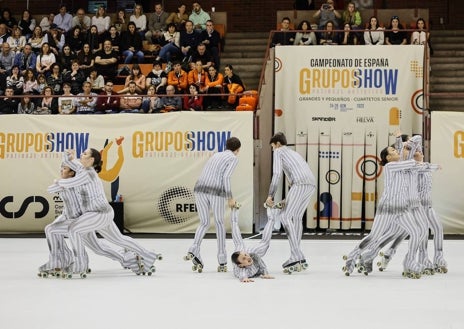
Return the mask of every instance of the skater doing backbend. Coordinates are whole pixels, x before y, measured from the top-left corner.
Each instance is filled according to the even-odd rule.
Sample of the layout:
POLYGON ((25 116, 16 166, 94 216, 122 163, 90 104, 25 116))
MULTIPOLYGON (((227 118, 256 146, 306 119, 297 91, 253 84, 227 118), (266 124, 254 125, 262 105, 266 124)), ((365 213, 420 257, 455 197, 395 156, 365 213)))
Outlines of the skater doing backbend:
POLYGON ((226 271, 227 257, 225 243, 226 235, 224 223, 225 201, 230 208, 236 204, 232 194, 230 178, 238 162, 237 156, 240 150, 241 144, 240 140, 235 137, 231 137, 226 142, 226 150, 214 154, 206 163, 194 187, 195 201, 198 211, 200 223, 195 233, 194 241, 192 245, 188 250, 188 254, 183 259, 190 260, 197 266, 194 270, 199 269, 200 272, 203 267, 203 262, 200 255, 200 246, 205 235, 210 226, 210 210, 212 210, 216 228, 217 242, 218 251, 217 256, 219 266, 217 270, 221 272, 226 271))
POLYGON ((284 269, 300 264, 303 268, 307 267, 306 259, 301 249, 301 239, 303 232, 303 226, 302 219, 311 197, 315 190, 315 178, 309 167, 308 163, 296 152, 287 147, 287 141, 285 135, 280 132, 274 135, 270 141, 273 151, 273 175, 269 190, 268 197, 265 202, 269 206, 273 207, 276 190, 283 174, 285 174, 290 187, 286 196, 286 204, 280 216, 283 225, 287 233, 291 251, 290 258, 282 264, 284 269))
POLYGON ((254 282, 253 278, 259 277, 265 279, 273 279, 273 277, 269 275, 266 265, 262 259, 265 255, 269 247, 270 241, 272 236, 272 232, 275 219, 282 210, 275 208, 267 208, 268 221, 263 230, 261 240, 255 247, 246 247, 242 238, 238 222, 238 210, 235 206, 232 210, 231 214, 232 236, 236 251, 231 256, 231 260, 234 265, 234 275, 242 282, 254 282))
MULTIPOLYGON (((426 163, 424 167, 418 171, 418 191, 421 204, 427 220, 428 226, 433 231, 434 249, 434 259, 432 264, 428 256, 428 239, 424 239, 419 250, 418 258, 425 266, 427 270, 427 273, 432 273, 435 271, 442 273, 447 273, 447 263, 443 256, 443 227, 432 206, 432 173, 442 168, 441 166, 436 164, 428 164, 426 163)), ((399 245, 407 236, 406 232, 401 231, 394 236, 395 240, 391 245, 386 252, 381 253, 381 260, 378 264, 380 270, 383 271, 388 265, 395 253, 399 245)), ((414 159, 419 162, 423 162, 423 154, 420 149, 414 153, 414 159)))
MULTIPOLYGON (((82 215, 80 194, 74 188, 64 189, 55 183, 48 187, 48 193, 59 193, 63 203, 63 212, 55 221, 45 227, 45 233, 50 253, 49 258, 49 262, 39 267, 39 275, 45 277, 49 275, 60 274, 63 268, 67 267, 72 263, 73 257, 72 251, 68 247, 64 240, 68 232, 68 228, 74 219, 82 215)), ((124 268, 130 268, 135 271, 138 270, 138 266, 135 254, 128 252, 125 253, 116 251, 104 242, 99 240, 93 231, 83 237, 84 244, 97 254, 110 258, 121 263, 124 268)), ((70 178, 75 176, 75 172, 67 166, 61 165, 60 175, 62 179, 70 178)))
POLYGON ((61 179, 56 182, 60 187, 67 189, 72 188, 76 188, 81 198, 82 215, 70 224, 68 234, 73 248, 74 260, 73 265, 66 269, 67 273, 85 273, 88 268, 88 260, 85 256, 85 251, 82 239, 87 233, 93 232, 97 232, 110 242, 124 248, 137 254, 139 269, 139 273, 146 273, 150 274, 154 271, 153 264, 155 260, 162 258, 159 254, 149 251, 142 247, 132 238, 122 235, 113 221, 114 213, 106 198, 102 183, 97 173, 101 170, 101 157, 100 152, 92 148, 88 148, 82 153, 79 161, 75 160, 72 151, 68 155, 65 164, 76 171, 76 177, 65 179, 61 179))

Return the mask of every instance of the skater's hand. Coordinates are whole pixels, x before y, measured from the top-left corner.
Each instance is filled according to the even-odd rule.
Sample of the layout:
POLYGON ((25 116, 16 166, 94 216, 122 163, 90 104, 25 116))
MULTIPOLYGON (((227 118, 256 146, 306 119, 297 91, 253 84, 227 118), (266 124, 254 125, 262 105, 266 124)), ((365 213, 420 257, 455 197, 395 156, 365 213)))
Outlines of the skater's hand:
POLYGON ((247 278, 245 278, 240 281, 246 283, 250 282, 254 282, 254 280, 247 278))
POLYGON ((274 279, 274 277, 268 274, 265 274, 260 276, 262 279, 274 279))
POLYGON ((231 198, 229 199, 228 200, 228 205, 230 208, 234 208, 235 207, 235 203, 236 203, 235 199, 231 198))
POLYGON ((273 207, 274 206, 274 202, 272 196, 268 196, 268 197, 265 202, 269 207, 273 207))

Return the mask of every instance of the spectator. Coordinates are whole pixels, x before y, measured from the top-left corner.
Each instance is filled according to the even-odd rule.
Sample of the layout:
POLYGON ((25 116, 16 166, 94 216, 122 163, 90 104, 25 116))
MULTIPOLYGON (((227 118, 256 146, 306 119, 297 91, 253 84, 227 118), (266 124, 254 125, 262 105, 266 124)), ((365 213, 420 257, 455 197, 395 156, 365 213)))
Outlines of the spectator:
POLYGON ((70 47, 73 52, 77 54, 80 50, 81 51, 86 39, 87 32, 85 32, 85 35, 83 34, 80 26, 76 26, 71 29, 71 30, 67 35, 65 39, 65 41, 70 47))
POLYGON ((136 56, 138 63, 144 63, 144 54, 142 50, 143 46, 142 45, 142 39, 139 33, 136 32, 136 27, 135 23, 131 21, 128 25, 128 31, 124 32, 121 38, 121 46, 122 54, 124 57, 124 63, 126 64, 131 63, 134 56, 136 56))
POLYGON ((146 76, 142 74, 140 67, 138 64, 133 64, 130 72, 132 73, 126 77, 125 84, 125 88, 119 91, 118 94, 124 94, 128 92, 132 82, 135 83, 135 92, 139 94, 143 94, 145 90, 146 86, 146 80, 147 80, 146 76))
POLYGON ((192 21, 188 20, 185 24, 185 31, 181 31, 180 36, 180 45, 182 54, 184 57, 182 62, 190 62, 189 56, 190 58, 199 43, 199 34, 194 30, 192 21))
POLYGON ((24 79, 21 75, 20 72, 19 67, 15 65, 13 65, 11 71, 6 80, 6 84, 7 88, 12 88, 15 95, 20 95, 23 93, 24 79))
POLYGON ((14 64, 15 55, 10 49, 10 47, 8 43, 4 42, 2 45, 2 49, 0 53, 0 94, 2 94, 6 89, 6 77, 11 74, 11 70, 14 64))
POLYGON ((423 18, 419 18, 416 22, 416 30, 412 34, 411 40, 411 44, 418 45, 423 45, 429 42, 430 34, 426 29, 426 26, 425 21, 423 18))
POLYGON ((378 21, 377 17, 373 16, 369 19, 369 24, 367 29, 364 33, 364 39, 365 45, 383 45, 384 43, 384 35, 383 28, 378 26, 378 21))
POLYGON ((387 32, 385 36, 385 44, 390 45, 402 45, 407 44, 407 35, 403 28, 402 24, 400 23, 399 18, 398 16, 393 16, 390 21, 390 25, 387 32))
POLYGON ((95 112, 95 108, 97 100, 97 94, 91 92, 91 84, 86 81, 82 83, 82 92, 76 96, 80 96, 75 99, 76 109, 77 109, 76 114, 94 114, 95 112))
POLYGON ((17 113, 19 100, 18 98, 13 98, 14 94, 14 92, 13 88, 9 87, 7 88, 6 88, 4 93, 4 97, 0 97, 0 114, 15 114, 17 113))
POLYGON ((59 57, 58 58, 59 63, 62 69, 62 73, 64 73, 70 70, 71 70, 72 61, 76 60, 77 58, 76 54, 72 51, 70 46, 66 44, 62 47, 62 51, 59 57))
POLYGON ((177 31, 181 31, 185 30, 185 23, 189 18, 186 12, 186 5, 181 3, 178 7, 178 11, 176 12, 172 12, 166 20, 167 25, 168 24, 173 23, 176 25, 176 29, 177 31))
POLYGON ((297 28, 300 32, 296 32, 295 37, 294 45, 317 45, 317 39, 315 34, 312 30, 310 22, 306 20, 302 20, 304 21, 301 21, 297 28))
MULTIPOLYGON (((173 70, 168 73, 168 86, 172 86, 176 93, 178 94, 182 94, 186 93, 186 91, 188 83, 188 76, 186 72, 181 68, 181 64, 179 62, 175 62, 173 66, 173 70)), ((168 89, 167 87, 166 90, 168 89)))
POLYGON ((205 90, 206 84, 205 86, 206 80, 206 73, 203 67, 201 60, 197 60, 195 63, 195 68, 188 72, 188 84, 190 85, 194 85, 197 87, 197 91, 203 93, 205 90))
POLYGON ((197 32, 200 32, 206 28, 206 22, 211 19, 208 13, 204 12, 199 2, 194 2, 192 6, 193 9, 191 15, 189 16, 189 20, 193 22, 194 28, 197 32))
POLYGON ((75 113, 76 109, 76 108, 73 95, 71 93, 71 87, 70 83, 66 82, 64 83, 63 84, 63 93, 58 99, 58 113, 60 114, 67 115, 75 113))
POLYGON ((349 24, 351 28, 351 30, 357 30, 361 29, 362 25, 362 18, 360 12, 356 9, 355 4, 354 2, 349 2, 345 10, 342 15, 342 20, 344 24, 349 24))
POLYGON ((31 99, 30 94, 26 94, 25 92, 24 97, 22 97, 18 105, 17 113, 20 114, 35 114, 36 110, 36 108, 35 103, 31 101, 31 99))
MULTIPOLYGON (((95 57, 95 67, 97 70, 97 72, 108 80, 114 80, 117 71, 118 61, 118 52, 114 50, 112 44, 110 40, 105 40, 103 44, 103 50, 97 53, 95 57)), ((113 26, 110 30, 116 29, 113 26)))
POLYGON ((50 26, 53 24, 55 16, 54 12, 50 13, 46 16, 43 17, 39 25, 39 26, 41 29, 41 31, 45 32, 49 30, 50 26))
POLYGON ((91 84, 91 91, 95 93, 99 93, 103 91, 104 90, 105 82, 104 78, 102 75, 98 74, 97 69, 94 67, 95 68, 91 69, 90 74, 87 78, 86 81, 90 82, 91 84))
POLYGON ((115 92, 113 90, 114 83, 110 80, 105 83, 104 89, 99 95, 102 97, 98 97, 96 105, 96 111, 99 113, 118 113, 120 109, 120 97, 117 97, 115 92))
POLYGON ((35 114, 57 114, 58 112, 58 99, 53 97, 53 91, 51 87, 50 86, 46 86, 43 90, 42 94, 42 98, 38 100, 35 114))
POLYGON ((357 35, 356 33, 352 31, 351 26, 349 23, 345 23, 344 27, 344 31, 342 35, 341 42, 341 44, 346 45, 356 45, 358 44, 358 40, 357 35))
POLYGON ((102 49, 102 45, 100 42, 99 38, 98 29, 96 25, 92 25, 89 30, 87 34, 86 41, 90 46, 90 51, 94 54, 101 50, 102 49))
POLYGON ((147 20, 145 14, 143 14, 143 10, 142 5, 138 4, 136 4, 134 8, 134 13, 130 17, 130 22, 134 23, 136 27, 136 31, 141 37, 141 39, 144 38, 147 26, 147 20))
POLYGON ((44 90, 47 85, 46 78, 44 74, 38 74, 37 77, 37 88, 38 94, 42 94, 44 90))
POLYGON ((59 14, 56 15, 53 20, 53 23, 57 25, 58 30, 62 33, 66 33, 67 32, 71 29, 72 25, 72 20, 73 18, 71 14, 67 13, 67 9, 65 5, 61 5, 59 10, 59 14))
POLYGON ((121 113, 136 113, 140 112, 142 103, 142 97, 137 94, 136 89, 136 84, 134 81, 130 81, 128 87, 127 91, 124 97, 121 97, 120 104, 121 113))
POLYGON ((221 39, 219 32, 214 29, 214 24, 212 20, 208 20, 206 23, 206 29, 200 33, 200 42, 206 46, 206 50, 212 55, 215 68, 220 68, 220 54, 219 50, 221 39))
POLYGON ((77 59, 79 64, 79 68, 87 75, 90 73, 90 69, 94 66, 95 62, 95 59, 93 54, 90 49, 90 45, 88 43, 84 43, 83 47, 82 47, 81 51, 79 51, 77 55, 77 59))
POLYGON ((12 30, 12 35, 8 37, 7 42, 10 46, 11 52, 12 50, 15 54, 15 55, 21 52, 26 44, 26 39, 22 34, 21 29, 18 27, 14 27, 12 30))
POLYGON ((66 72, 63 77, 63 81, 69 83, 71 87, 71 93, 74 95, 81 93, 83 84, 86 79, 86 75, 82 69, 80 67, 79 63, 77 60, 73 61, 71 66, 71 70, 66 72))
POLYGON ((2 23, 0 23, 0 43, 2 44, 6 42, 7 42, 8 38, 11 35, 7 32, 7 28, 6 24, 2 23))
POLYGON ((110 16, 107 15, 105 7, 102 5, 100 5, 97 10, 97 11, 96 15, 92 17, 92 25, 95 25, 97 28, 99 38, 98 39, 101 45, 107 36, 111 21, 110 16))
POLYGON ((200 96, 198 86, 192 83, 189 87, 189 94, 186 96, 184 96, 183 109, 189 111, 202 111, 203 109, 203 96, 200 96))
POLYGON ((123 32, 127 31, 127 24, 128 22, 125 15, 125 10, 123 9, 119 9, 117 13, 116 17, 113 23, 113 24, 116 28, 116 29, 120 36, 123 32))
POLYGON ((288 17, 284 17, 281 22, 281 28, 279 32, 277 32, 273 35, 272 46, 289 45, 293 45, 295 40, 295 32, 291 31, 289 27, 290 27, 290 20, 288 17))
POLYGON ((33 54, 32 48, 30 44, 26 44, 24 47, 23 51, 15 55, 14 61, 14 65, 16 65, 19 67, 21 75, 24 75, 28 69, 32 70, 35 75, 36 61, 36 56, 34 52, 33 54))
MULTIPOLYGON (((117 56, 116 58, 118 59, 119 55, 121 42, 121 38, 120 34, 117 29, 116 26, 112 25, 109 29, 109 34, 106 39, 110 41, 112 46, 112 50, 116 52, 117 56)), ((103 42, 103 48, 105 48, 105 44, 103 42)))
POLYGON ((145 34, 145 39, 150 43, 157 44, 161 44, 161 40, 165 31, 167 31, 167 26, 166 19, 168 18, 169 14, 164 11, 161 3, 155 3, 155 12, 149 17, 147 31, 145 34))
POLYGON ((38 90, 38 83, 33 70, 31 69, 26 69, 24 75, 23 73, 24 82, 24 86, 23 90, 24 94, 41 94, 38 90))
POLYGON ((153 64, 153 68, 146 78, 146 84, 147 88, 151 86, 155 86, 155 93, 158 94, 164 94, 166 89, 167 81, 167 75, 165 71, 163 70, 160 62, 155 60, 153 64))
POLYGON ((72 20, 71 28, 73 31, 75 27, 78 27, 83 35, 86 35, 92 23, 91 18, 85 14, 85 10, 83 8, 79 8, 76 13, 72 20))
POLYGON ((57 57, 61 51, 65 43, 65 38, 64 34, 60 32, 60 31, 55 24, 52 24, 52 25, 45 35, 45 42, 49 43, 50 51, 57 57))
POLYGON ((54 95, 61 95, 62 93, 62 89, 63 79, 60 65, 58 63, 54 63, 51 68, 51 72, 50 74, 47 78, 47 85, 52 88, 54 95))
POLYGON ((180 32, 176 31, 176 25, 173 23, 169 23, 167 26, 167 31, 163 33, 163 38, 162 47, 160 50, 159 55, 156 60, 162 60, 165 62, 170 63, 173 57, 178 55, 180 52, 180 32))
POLYGON ((147 89, 147 96, 143 98, 142 103, 142 109, 144 113, 159 113, 161 109, 161 100, 157 95, 156 89, 154 85, 150 85, 147 89))
POLYGON ((22 33, 23 36, 28 40, 32 34, 32 32, 34 29, 36 25, 36 21, 31 15, 28 9, 24 10, 21 18, 18 23, 18 27, 21 29, 22 33))
POLYGON ((238 103, 238 99, 237 94, 241 93, 246 89, 240 77, 233 72, 233 68, 230 64, 225 66, 224 83, 225 88, 225 92, 229 95, 227 99, 228 107, 234 108, 238 103))
POLYGON ((161 108, 160 112, 163 113, 174 111, 178 111, 182 110, 182 100, 180 96, 176 96, 176 91, 173 85, 168 85, 167 89, 166 87, 166 92, 167 96, 163 97, 161 101, 161 108))
POLYGON ((5 7, 2 11, 2 16, 0 20, 0 22, 6 25, 7 32, 10 34, 12 33, 14 27, 17 27, 18 24, 16 19, 13 17, 11 12, 10 9, 6 8, 5 7))
POLYGON ((324 2, 321 6, 313 16, 314 18, 319 19, 318 27, 321 30, 325 28, 328 21, 332 21, 334 27, 338 29, 338 20, 342 17, 340 13, 334 8, 334 0, 327 0, 325 4, 324 2))
POLYGON ((41 73, 47 76, 50 74, 51 70, 51 66, 56 62, 56 58, 55 56, 50 50, 49 44, 45 42, 45 43, 42 44, 41 52, 40 53, 37 57, 36 66, 36 71, 37 73, 41 73))
POLYGON ((195 70, 195 66, 197 62, 197 61, 201 61, 202 65, 202 66, 206 71, 209 67, 214 66, 216 67, 213 57, 209 51, 207 49, 205 44, 199 43, 201 44, 198 44, 195 51, 192 55, 190 68, 195 70))
POLYGON ((334 30, 334 22, 330 21, 328 21, 325 26, 324 30, 321 34, 321 35, 319 43, 322 45, 335 45, 339 44, 339 34, 335 31, 334 30))
POLYGON ((204 100, 204 104, 207 109, 216 108, 222 109, 222 97, 217 95, 224 93, 223 85, 224 77, 222 73, 218 72, 216 68, 212 66, 208 68, 208 72, 207 72, 205 84, 206 84, 205 89, 206 94, 217 94, 214 96, 209 96, 204 100))

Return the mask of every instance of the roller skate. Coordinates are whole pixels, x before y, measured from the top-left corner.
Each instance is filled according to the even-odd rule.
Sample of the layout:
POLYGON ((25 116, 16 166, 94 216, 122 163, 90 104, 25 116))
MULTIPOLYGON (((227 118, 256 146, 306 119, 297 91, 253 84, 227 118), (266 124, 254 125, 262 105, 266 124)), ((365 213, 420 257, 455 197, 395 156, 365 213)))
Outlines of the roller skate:
POLYGON ((192 253, 190 252, 188 252, 186 256, 184 256, 183 260, 187 261, 191 260, 193 264, 192 267, 192 271, 198 271, 198 273, 202 273, 204 265, 203 264, 201 260, 192 253))
POLYGON ((42 278, 47 278, 50 276, 56 276, 60 274, 61 270, 62 269, 56 268, 51 269, 48 263, 45 264, 39 267, 38 272, 38 276, 42 278))
POLYGON ((218 272, 227 272, 227 264, 220 264, 217 269, 218 272))
POLYGON ((359 263, 356 264, 357 270, 358 268, 358 273, 362 273, 367 276, 368 274, 372 272, 373 268, 372 267, 373 262, 372 260, 368 261, 366 261, 361 258, 359 262, 359 263))
POLYGON ((73 276, 73 274, 79 274, 79 277, 83 279, 85 279, 86 278, 88 273, 90 273, 90 269, 88 269, 88 268, 81 271, 78 271, 74 269, 74 263, 72 263, 68 266, 64 267, 62 271, 61 272, 61 277, 67 279, 71 279, 73 276))
POLYGON ((264 208, 269 209, 283 209, 285 205, 285 201, 283 200, 279 202, 274 204, 273 206, 268 205, 266 202, 263 204, 264 208))
POLYGON ((433 275, 435 272, 434 266, 430 260, 427 259, 421 263, 424 265, 424 270, 423 268, 422 274, 427 275, 433 275))
POLYGON ((343 273, 344 271, 345 276, 350 276, 350 275, 353 271, 356 265, 356 264, 355 260, 351 258, 351 259, 347 256, 345 255, 342 257, 344 261, 345 259, 345 264, 342 268, 343 273))
POLYGON ((307 263, 306 259, 302 259, 301 261, 300 259, 300 263, 299 261, 302 270, 307 270, 309 266, 308 261, 307 263))
POLYGON ((433 265, 434 267, 435 272, 445 274, 448 272, 447 263, 441 255, 440 257, 436 257, 433 265))
POLYGON ((419 272, 409 270, 405 270, 402 272, 402 276, 407 278, 414 279, 420 279, 421 277, 421 273, 419 272))
POLYGON ((282 265, 283 269, 283 273, 287 274, 291 274, 294 272, 300 272, 302 269, 300 262, 301 261, 291 261, 293 262, 287 261, 282 265))
POLYGON ((383 271, 387 268, 389 261, 390 263, 391 257, 391 256, 386 254, 382 252, 380 252, 379 255, 379 257, 381 257, 380 261, 377 262, 377 264, 379 271, 383 271))

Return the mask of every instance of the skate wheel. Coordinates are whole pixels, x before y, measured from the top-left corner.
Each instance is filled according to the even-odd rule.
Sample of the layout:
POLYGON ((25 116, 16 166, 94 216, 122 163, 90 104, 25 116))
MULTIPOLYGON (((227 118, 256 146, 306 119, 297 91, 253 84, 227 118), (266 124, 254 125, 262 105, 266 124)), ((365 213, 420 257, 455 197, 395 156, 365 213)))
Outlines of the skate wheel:
POLYGON ((381 267, 379 267, 379 271, 383 272, 381 271, 385 270, 381 267))
POLYGON ((87 277, 86 273, 80 273, 80 277, 83 279, 85 279, 87 277))
POLYGON ((157 260, 163 260, 163 257, 160 253, 157 257, 157 260))
POLYGON ((198 273, 202 273, 202 269, 203 271, 202 267, 199 267, 198 269, 198 273))
POLYGON ((87 274, 91 273, 91 269, 89 267, 86 271, 86 273, 89 273, 87 274))
POLYGON ((345 272, 345 276, 350 276, 350 273, 349 272, 345 272))
POLYGON ((146 273, 148 274, 146 275, 151 276, 152 274, 152 272, 150 271, 146 273))
POLYGON ((150 267, 150 272, 156 272, 156 268, 154 265, 150 267))
POLYGON ((443 274, 444 272, 445 274, 449 271, 448 270, 447 268, 443 268, 441 269, 443 274))
POLYGON ((365 271, 362 273, 366 276, 368 276, 368 272, 366 271, 365 271))
POLYGON ((384 254, 381 250, 381 252, 379 252, 379 256, 382 257, 384 256, 384 254))
POLYGON ((382 263, 380 261, 375 264, 380 268, 382 263))
POLYGON ((342 259, 346 261, 348 258, 348 256, 347 255, 343 255, 342 259))
POLYGON ((136 272, 136 274, 138 277, 141 273, 140 272, 136 272))
POLYGON ((196 271, 197 270, 197 266, 195 265, 192 266, 192 271, 196 271))

